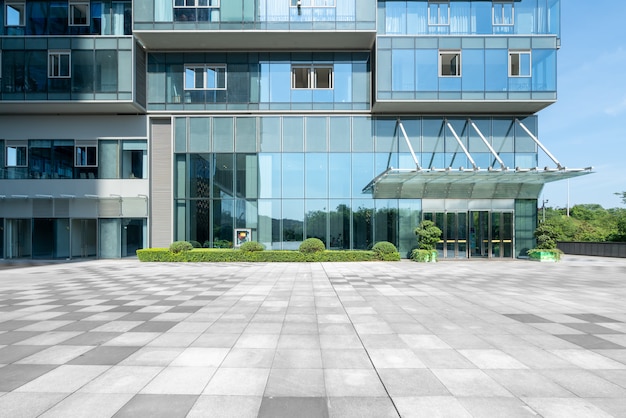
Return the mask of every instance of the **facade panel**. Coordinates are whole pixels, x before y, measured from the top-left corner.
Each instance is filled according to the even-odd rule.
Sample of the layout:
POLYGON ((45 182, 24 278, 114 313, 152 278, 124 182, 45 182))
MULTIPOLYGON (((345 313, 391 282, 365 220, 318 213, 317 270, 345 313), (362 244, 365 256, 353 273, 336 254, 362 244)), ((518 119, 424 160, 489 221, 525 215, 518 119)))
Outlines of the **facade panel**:
POLYGON ((145 246, 166 247, 174 240, 186 240, 203 247, 232 248, 236 228, 251 229, 253 239, 272 249, 295 249, 308 237, 320 238, 328 249, 367 249, 379 241, 391 241, 406 258, 417 243, 412 231, 422 219, 433 219, 444 233, 437 248, 442 258, 522 258, 534 244, 538 197, 544 183, 584 173, 565 169, 540 142, 536 112, 557 100, 556 64, 560 38, 560 2, 556 0, 479 1, 376 0, 232 0, 70 1, 0 1, 0 231, 0 258, 31 258, 126 257, 145 246), (557 168, 537 168, 540 152, 546 152, 557 168))

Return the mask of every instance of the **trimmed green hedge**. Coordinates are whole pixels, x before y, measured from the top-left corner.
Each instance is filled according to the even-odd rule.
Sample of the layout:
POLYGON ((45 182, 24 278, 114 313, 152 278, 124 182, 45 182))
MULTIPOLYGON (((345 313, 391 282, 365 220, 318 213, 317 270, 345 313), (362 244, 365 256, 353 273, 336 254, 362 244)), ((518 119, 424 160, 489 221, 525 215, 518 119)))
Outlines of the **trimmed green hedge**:
MULTIPOLYGON (((377 254, 372 251, 345 251, 335 250, 312 253, 303 253, 298 251, 274 250, 250 252, 228 249, 195 249, 183 252, 173 253, 166 248, 137 249, 138 260, 145 262, 342 262, 365 261, 379 261, 377 254)), ((391 257, 385 257, 382 261, 399 261, 399 258, 391 257)))

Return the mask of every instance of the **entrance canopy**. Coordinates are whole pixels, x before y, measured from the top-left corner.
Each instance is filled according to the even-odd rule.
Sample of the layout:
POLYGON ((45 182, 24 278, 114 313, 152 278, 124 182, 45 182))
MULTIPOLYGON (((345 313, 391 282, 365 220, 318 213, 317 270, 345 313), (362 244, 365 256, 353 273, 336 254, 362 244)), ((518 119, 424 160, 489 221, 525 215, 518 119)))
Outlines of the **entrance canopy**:
POLYGON ((590 173, 592 169, 547 169, 541 170, 535 169, 501 170, 438 170, 399 169, 389 168, 365 187, 362 192, 371 192, 374 198, 388 198, 457 199, 494 199, 499 198, 536 199, 545 183, 576 177, 590 173))
POLYGON ((499 167, 479 168, 464 142, 447 118, 443 120, 443 129, 447 129, 458 145, 455 152, 462 152, 473 168, 423 168, 418 160, 402 122, 398 118, 395 131, 399 141, 404 140, 412 156, 414 167, 408 168, 397 168, 389 167, 375 178, 364 188, 362 192, 371 192, 375 198, 470 199, 537 199, 545 183, 576 177, 591 173, 592 168, 578 169, 569 169, 563 166, 518 118, 514 121, 554 163, 556 168, 521 168, 509 169, 487 138, 471 119, 467 119, 467 124, 480 138, 499 167))

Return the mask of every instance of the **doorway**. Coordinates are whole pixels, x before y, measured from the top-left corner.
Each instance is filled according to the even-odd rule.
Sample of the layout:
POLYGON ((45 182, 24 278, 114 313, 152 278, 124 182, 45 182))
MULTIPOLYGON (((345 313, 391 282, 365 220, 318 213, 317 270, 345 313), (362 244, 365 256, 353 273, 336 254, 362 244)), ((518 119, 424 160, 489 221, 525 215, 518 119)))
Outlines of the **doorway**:
POLYGON ((442 231, 442 238, 436 248, 441 259, 488 258, 513 258, 513 212, 477 211, 461 212, 442 212, 424 213, 424 219, 433 221, 442 231))

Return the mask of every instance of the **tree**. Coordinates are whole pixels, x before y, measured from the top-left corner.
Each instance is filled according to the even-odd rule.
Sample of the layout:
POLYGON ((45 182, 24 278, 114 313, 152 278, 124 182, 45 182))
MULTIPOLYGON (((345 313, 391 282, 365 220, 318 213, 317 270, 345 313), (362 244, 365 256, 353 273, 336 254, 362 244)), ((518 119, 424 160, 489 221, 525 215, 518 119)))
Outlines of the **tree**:
POLYGON ((619 192, 613 193, 618 196, 622 199, 622 204, 625 204, 626 206, 626 191, 622 191, 624 192, 619 192))
POLYGON ((420 249, 425 250, 434 250, 436 244, 441 240, 442 230, 436 226, 434 222, 427 220, 423 220, 414 231, 417 236, 418 244, 420 249))

